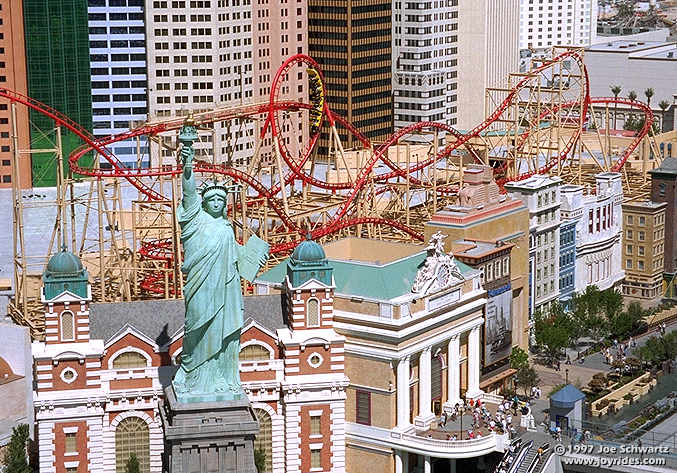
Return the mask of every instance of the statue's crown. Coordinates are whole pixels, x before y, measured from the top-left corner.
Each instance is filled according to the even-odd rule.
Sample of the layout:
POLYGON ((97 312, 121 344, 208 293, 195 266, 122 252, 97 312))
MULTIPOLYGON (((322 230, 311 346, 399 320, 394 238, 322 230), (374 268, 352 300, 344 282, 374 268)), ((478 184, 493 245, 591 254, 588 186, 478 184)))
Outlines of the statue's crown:
POLYGON ((215 182, 211 184, 205 184, 200 190, 203 200, 210 194, 216 193, 225 196, 230 193, 238 192, 240 189, 240 185, 236 184, 232 184, 220 183, 215 182))

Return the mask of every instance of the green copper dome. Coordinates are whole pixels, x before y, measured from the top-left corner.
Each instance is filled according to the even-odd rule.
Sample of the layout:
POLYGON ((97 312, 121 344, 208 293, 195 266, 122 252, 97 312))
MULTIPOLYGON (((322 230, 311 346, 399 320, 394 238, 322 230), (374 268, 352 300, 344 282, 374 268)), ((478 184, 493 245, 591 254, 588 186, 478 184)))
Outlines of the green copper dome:
POLYGON ((326 255, 323 249, 319 244, 312 240, 306 239, 296 247, 291 257, 296 263, 317 263, 326 260, 326 255))
POLYGON ((287 273, 292 287, 298 287, 311 279, 315 279, 325 285, 332 286, 332 268, 328 263, 326 255, 321 245, 312 240, 309 234, 306 240, 302 241, 295 249, 287 263, 287 273))
POLYGON ((67 291, 82 298, 88 298, 88 273, 84 268, 82 263, 78 256, 68 251, 65 248, 51 257, 43 274, 43 285, 44 296, 47 301, 55 298, 67 291))
POLYGON ((55 254, 49 261, 46 270, 45 274, 53 277, 68 276, 78 276, 84 270, 81 260, 75 255, 63 248, 59 253, 55 254))

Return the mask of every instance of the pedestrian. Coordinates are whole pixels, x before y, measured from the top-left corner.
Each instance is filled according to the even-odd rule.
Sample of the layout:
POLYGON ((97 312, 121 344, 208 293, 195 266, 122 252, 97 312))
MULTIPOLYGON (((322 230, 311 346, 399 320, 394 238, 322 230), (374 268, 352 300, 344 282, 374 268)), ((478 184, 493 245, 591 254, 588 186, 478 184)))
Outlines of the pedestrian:
POLYGON ((567 355, 566 359, 566 363, 567 365, 571 365, 571 360, 569 355, 567 355))
POLYGON ((630 339, 630 343, 633 348, 636 347, 636 341, 631 335, 630 339))

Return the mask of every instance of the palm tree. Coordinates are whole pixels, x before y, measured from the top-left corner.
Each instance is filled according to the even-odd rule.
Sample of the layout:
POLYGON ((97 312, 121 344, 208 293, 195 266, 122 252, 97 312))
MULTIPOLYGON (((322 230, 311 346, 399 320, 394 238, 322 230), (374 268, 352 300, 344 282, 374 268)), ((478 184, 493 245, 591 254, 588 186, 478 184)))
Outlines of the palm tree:
POLYGON ((636 91, 633 90, 629 92, 628 97, 631 101, 635 101, 637 99, 637 95, 636 91))
POLYGON ((666 100, 662 100, 658 104, 662 112, 662 122, 661 131, 664 132, 666 127, 665 126, 666 112, 669 107, 670 107, 670 103, 666 100))
MULTIPOLYGON (((622 87, 618 85, 613 85, 615 86, 610 86, 612 92, 615 100, 617 99, 622 90, 622 87)), ((614 109, 613 126, 614 130, 616 129, 616 125, 617 123, 616 119, 617 103, 614 103, 614 109)))
POLYGON ((653 88, 647 88, 644 92, 644 93, 647 98, 647 104, 650 108, 650 101, 653 95, 654 95, 654 91, 653 88))

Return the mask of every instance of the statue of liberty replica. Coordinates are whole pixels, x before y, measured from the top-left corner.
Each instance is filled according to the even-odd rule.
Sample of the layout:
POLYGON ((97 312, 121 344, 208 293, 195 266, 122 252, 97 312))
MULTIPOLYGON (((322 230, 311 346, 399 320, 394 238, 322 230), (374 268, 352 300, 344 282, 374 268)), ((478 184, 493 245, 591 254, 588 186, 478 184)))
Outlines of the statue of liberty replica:
POLYGON ((251 281, 267 259, 269 244, 252 235, 244 246, 236 241, 231 223, 227 220, 228 198, 234 187, 217 184, 207 185, 198 191, 193 170, 194 150, 192 144, 197 138, 197 130, 190 115, 178 135, 182 144, 181 157, 183 166, 182 187, 182 201, 176 210, 184 252, 182 271, 186 276, 184 288, 185 310, 185 322, 181 363, 168 390, 169 430, 165 428, 169 451, 169 473, 193 473, 193 468, 186 465, 202 455, 218 463, 213 471, 229 471, 228 466, 233 465, 238 473, 255 472, 253 460, 253 439, 258 431, 258 425, 240 383, 239 364, 240 331, 243 324, 243 300, 240 277, 251 281), (225 450, 216 455, 208 456, 209 444, 218 449, 220 443, 225 450), (198 445, 198 451, 190 453, 188 445, 198 445), (187 434, 186 427, 191 427, 197 437, 187 434), (205 441, 205 447, 195 444, 198 438, 205 441), (239 450, 234 439, 242 440, 239 450), (211 420, 220 425, 210 425, 211 420))

